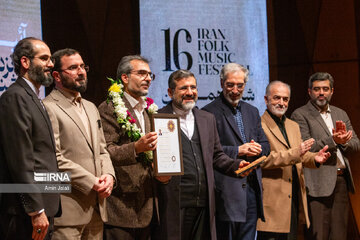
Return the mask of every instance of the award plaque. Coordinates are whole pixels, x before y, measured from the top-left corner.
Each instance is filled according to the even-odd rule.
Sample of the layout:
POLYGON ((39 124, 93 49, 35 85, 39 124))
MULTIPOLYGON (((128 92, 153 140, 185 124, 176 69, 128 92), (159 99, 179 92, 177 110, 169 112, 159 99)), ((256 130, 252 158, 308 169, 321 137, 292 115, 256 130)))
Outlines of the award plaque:
POLYGON ((178 115, 172 114, 164 114, 161 113, 157 114, 153 114, 151 117, 151 127, 152 131, 156 132, 158 136, 156 149, 153 151, 154 161, 155 176, 163 176, 182 175, 184 174, 182 154, 181 136, 180 123, 178 115))

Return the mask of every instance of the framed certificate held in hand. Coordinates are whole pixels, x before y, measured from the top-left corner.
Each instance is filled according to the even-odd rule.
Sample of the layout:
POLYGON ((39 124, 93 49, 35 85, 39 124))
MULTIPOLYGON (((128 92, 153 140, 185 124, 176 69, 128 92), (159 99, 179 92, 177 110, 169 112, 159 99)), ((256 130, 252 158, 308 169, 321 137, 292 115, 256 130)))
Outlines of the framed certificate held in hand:
POLYGON ((184 174, 182 152, 180 123, 178 115, 172 114, 153 114, 151 117, 151 130, 157 133, 158 137, 157 142, 157 146, 153 153, 154 159, 154 164, 155 176, 163 176, 182 175, 184 174))

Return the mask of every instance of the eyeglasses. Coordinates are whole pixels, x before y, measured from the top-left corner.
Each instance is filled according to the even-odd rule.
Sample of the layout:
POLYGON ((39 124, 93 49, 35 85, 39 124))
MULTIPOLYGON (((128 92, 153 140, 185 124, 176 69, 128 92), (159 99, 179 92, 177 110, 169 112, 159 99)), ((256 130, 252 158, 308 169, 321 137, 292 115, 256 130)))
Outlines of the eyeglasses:
POLYGON ((54 65, 55 63, 54 59, 51 59, 51 57, 47 55, 42 55, 44 56, 36 57, 37 56, 32 57, 32 59, 36 58, 39 59, 47 64, 51 61, 54 65))
POLYGON ((130 73, 133 72, 141 77, 145 79, 148 75, 151 79, 151 80, 155 80, 155 74, 151 72, 149 72, 145 70, 134 70, 130 71, 130 73))
POLYGON ((88 72, 89 70, 89 66, 83 64, 81 65, 72 65, 69 67, 65 69, 60 69, 59 72, 64 71, 68 71, 73 72, 73 73, 78 71, 79 69, 79 68, 84 71, 88 72))
POLYGON ((234 83, 227 82, 226 84, 225 82, 225 87, 228 89, 233 89, 236 85, 237 89, 242 89, 245 85, 245 83, 234 84, 234 83))

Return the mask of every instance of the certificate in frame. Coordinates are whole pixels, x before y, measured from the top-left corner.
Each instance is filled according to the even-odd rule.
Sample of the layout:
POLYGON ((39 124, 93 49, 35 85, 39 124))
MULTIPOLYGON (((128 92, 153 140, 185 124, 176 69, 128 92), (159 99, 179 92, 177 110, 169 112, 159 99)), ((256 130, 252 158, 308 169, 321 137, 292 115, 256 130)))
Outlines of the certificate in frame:
POLYGON ((181 136, 179 116, 175 114, 166 114, 160 113, 151 115, 151 130, 158 133, 157 148, 153 151, 155 176, 162 176, 183 175, 184 173, 182 151, 181 136))

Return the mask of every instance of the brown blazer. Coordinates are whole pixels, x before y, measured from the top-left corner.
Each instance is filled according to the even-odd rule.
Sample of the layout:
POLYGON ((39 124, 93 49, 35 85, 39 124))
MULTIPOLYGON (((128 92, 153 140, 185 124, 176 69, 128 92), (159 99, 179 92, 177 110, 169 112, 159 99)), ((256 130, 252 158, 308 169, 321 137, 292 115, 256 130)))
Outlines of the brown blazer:
MULTIPOLYGON (((134 143, 128 136, 123 128, 117 123, 113 105, 111 101, 107 102, 105 101, 99 105, 99 110, 102 121, 107 147, 111 157, 115 170, 118 186, 108 199, 108 205, 107 210, 109 218, 108 225, 130 228, 143 228, 149 225, 153 215, 153 205, 157 206, 157 200, 154 201, 155 191, 155 184, 153 179, 151 166, 143 164, 141 160, 141 156, 136 156, 134 143)), ((125 105, 135 120, 138 127, 140 128, 139 122, 129 102, 123 97, 125 105)), ((147 134, 150 130, 150 123, 148 114, 144 110, 145 130, 147 134)))
POLYGON ((109 155, 107 151, 104 137, 100 122, 100 117, 95 105, 87 100, 82 99, 83 105, 89 120, 91 139, 87 134, 80 118, 74 110, 74 107, 62 93, 55 89, 43 100, 47 110, 52 124, 56 145, 56 155, 60 171, 67 171, 71 173, 72 192, 68 194, 61 194, 62 212, 62 216, 55 219, 55 225, 62 226, 70 226, 81 225, 89 223, 93 214, 94 208, 98 202, 98 206, 102 220, 107 222, 107 215, 105 210, 106 204, 106 199, 98 198, 96 193, 92 188, 95 182, 95 177, 99 177, 103 174, 110 174, 115 176, 114 170, 109 155))
POLYGON ((285 119, 285 127, 290 145, 289 147, 279 128, 266 110, 261 118, 262 126, 270 144, 271 151, 262 167, 263 179, 262 177, 263 187, 263 204, 264 208, 265 222, 257 221, 257 230, 260 231, 286 233, 290 232, 291 212, 292 178, 292 165, 296 164, 297 171, 299 179, 300 191, 299 195, 300 211, 299 213, 303 221, 304 216, 308 228, 310 225, 308 211, 304 176, 303 169, 303 165, 307 167, 316 168, 314 158, 317 153, 307 153, 300 158, 299 146, 302 142, 300 130, 298 124, 289 119, 285 119))

